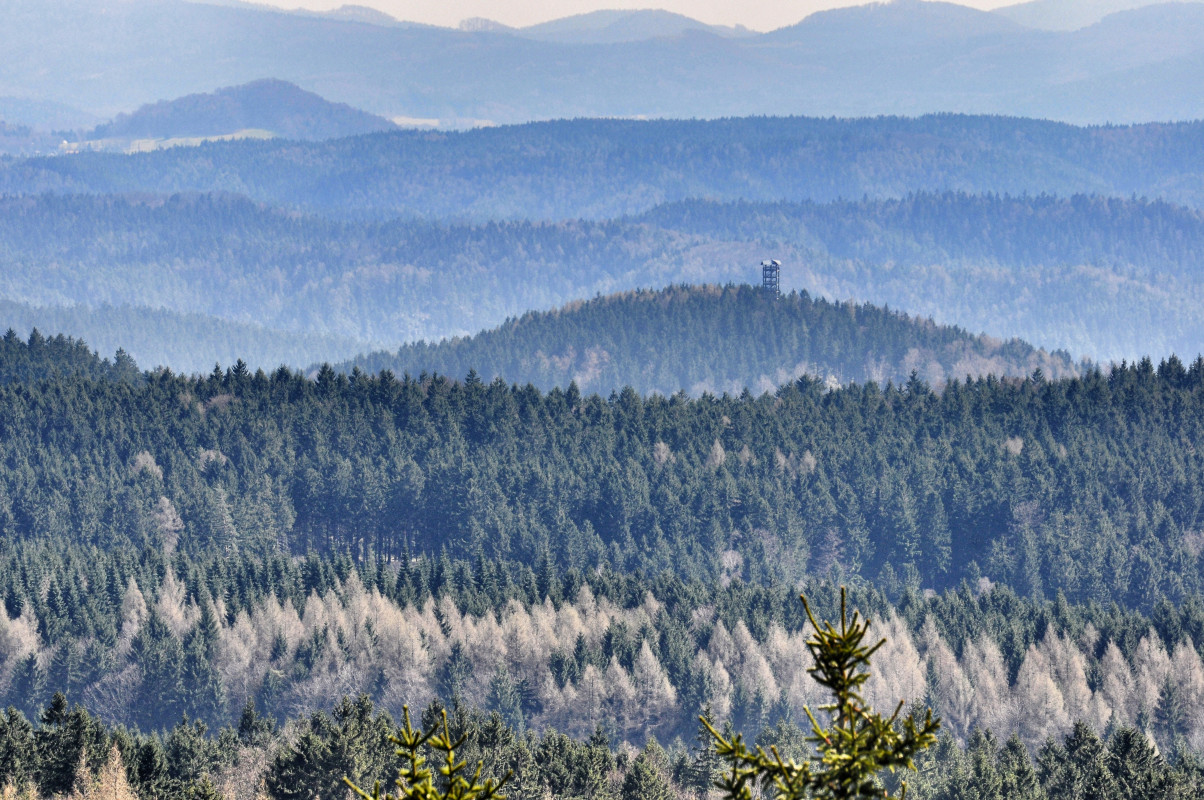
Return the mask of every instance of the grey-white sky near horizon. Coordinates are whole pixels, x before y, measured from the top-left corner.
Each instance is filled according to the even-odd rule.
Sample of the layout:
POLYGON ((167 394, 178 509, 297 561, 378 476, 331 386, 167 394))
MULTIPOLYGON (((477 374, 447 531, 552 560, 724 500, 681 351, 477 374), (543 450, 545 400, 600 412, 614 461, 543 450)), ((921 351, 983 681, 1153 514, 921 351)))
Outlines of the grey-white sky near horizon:
MULTIPOLYGON (((753 30, 766 31, 796 23, 811 13, 834 8, 862 4, 859 0, 748 0, 741 2, 726 0, 512 0, 508 3, 504 0, 259 0, 259 2, 290 9, 301 8, 316 11, 326 11, 350 4, 375 8, 400 20, 454 27, 467 18, 483 17, 512 26, 519 27, 602 9, 639 9, 658 8, 683 14, 706 23, 731 26, 742 25, 753 30)), ((958 0, 958 4, 985 10, 1012 4, 1016 0, 958 0)))

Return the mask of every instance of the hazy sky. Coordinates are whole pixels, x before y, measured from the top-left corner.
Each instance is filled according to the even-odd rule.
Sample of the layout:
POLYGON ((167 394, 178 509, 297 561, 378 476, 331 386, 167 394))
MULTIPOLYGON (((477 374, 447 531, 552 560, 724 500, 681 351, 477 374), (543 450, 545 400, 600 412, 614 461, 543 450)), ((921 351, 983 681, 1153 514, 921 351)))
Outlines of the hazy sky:
MULTIPOLYGON (((741 25, 757 30, 768 30, 795 23, 814 11, 859 4, 858 0, 714 0, 508 0, 365 0, 260 0, 280 7, 331 10, 346 4, 369 6, 385 12, 399 19, 453 27, 468 17, 484 17, 514 26, 523 26, 603 8, 665 8, 712 24, 741 25)), ((989 9, 1011 4, 1018 0, 960 0, 961 4, 982 9, 989 9)))

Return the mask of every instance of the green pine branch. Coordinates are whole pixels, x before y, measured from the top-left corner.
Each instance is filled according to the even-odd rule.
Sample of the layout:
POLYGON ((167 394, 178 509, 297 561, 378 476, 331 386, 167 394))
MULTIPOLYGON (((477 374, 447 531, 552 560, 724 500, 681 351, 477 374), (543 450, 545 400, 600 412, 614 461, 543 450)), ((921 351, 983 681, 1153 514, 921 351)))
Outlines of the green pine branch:
POLYGON ((344 776, 343 781, 364 800, 506 800, 501 790, 511 777, 509 773, 498 782, 491 778, 481 783, 482 764, 478 764, 470 779, 466 777, 467 763, 456 759, 456 751, 468 741, 466 735, 453 740, 448 726, 446 710, 442 715, 442 726, 437 724, 427 731, 416 730, 412 727, 409 710, 407 705, 404 710, 404 726, 397 736, 391 736, 390 741, 397 745, 396 754, 403 759, 395 784, 397 791, 383 794, 381 785, 378 780, 369 794, 344 776), (437 782, 422 752, 424 746, 443 754, 443 762, 437 770, 441 780, 437 782))
MULTIPOLYGON (((884 717, 871 708, 862 695, 863 685, 869 680, 871 656, 885 643, 885 638, 872 645, 866 643, 870 622, 855 611, 850 619, 847 612, 847 591, 842 587, 839 629, 826 621, 821 625, 816 619, 805 596, 800 597, 814 631, 807 644, 816 664, 808 670, 816 681, 832 693, 832 702, 818 707, 830 715, 830 727, 823 727, 809 708, 805 709, 813 729, 808 739, 816 748, 815 756, 801 764, 783 760, 775 747, 750 750, 739 733, 728 740, 704 718, 702 722, 715 738, 716 752, 730 769, 715 785, 731 800, 753 800, 755 787, 778 800, 892 800, 891 796, 875 779, 882 770, 915 769, 913 756, 934 744, 940 723, 929 709, 919 724, 912 714, 901 720, 902 700, 889 717, 884 717)), ((904 781, 898 800, 907 795, 904 781)))

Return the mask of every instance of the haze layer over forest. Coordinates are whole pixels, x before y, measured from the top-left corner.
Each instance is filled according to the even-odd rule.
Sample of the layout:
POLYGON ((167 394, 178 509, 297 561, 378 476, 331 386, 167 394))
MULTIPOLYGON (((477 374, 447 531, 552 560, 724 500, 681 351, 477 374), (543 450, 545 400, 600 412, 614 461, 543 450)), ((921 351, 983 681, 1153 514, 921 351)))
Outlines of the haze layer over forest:
MULTIPOLYGON (((837 300, 852 298, 916 313, 936 321, 1101 361, 1139 358, 1148 352, 1193 352, 1204 338, 1204 291, 1195 265, 1204 249, 1204 219, 1199 211, 1160 201, 922 193, 897 200, 815 203, 725 203, 686 200, 615 220, 456 222, 412 220, 346 221, 274 207, 229 194, 129 195, 34 195, 1 199, 0 295, 8 301, 8 323, 24 333, 33 327, 82 337, 105 354, 123 346, 140 363, 198 372, 239 358, 269 369, 283 362, 299 367, 424 340, 476 333, 532 309, 549 310, 592 295, 683 283, 745 283, 759 278, 759 261, 769 256, 783 261, 783 287, 837 300)), ((614 378, 639 384, 634 375, 614 378)))
MULTIPOLYGON (((631 34, 597 38, 572 30, 512 32, 484 24, 465 31, 408 24, 366 14, 337 18, 238 4, 215 5, 181 0, 134 0, 101 6, 60 0, 8 0, 0 47, 9 56, 0 67, 0 94, 53 102, 104 118, 157 101, 273 77, 381 116, 459 124, 524 122, 535 119, 601 116, 703 118, 773 114, 863 116, 951 111, 1019 115, 1092 123, 1196 119, 1204 110, 1197 87, 1204 81, 1204 4, 1166 3, 1112 14, 1076 31, 1040 30, 1001 15, 941 2, 888 2, 822 12, 764 34, 740 35, 693 26, 658 27, 654 17, 636 18, 631 34)), ((26 106, 27 117, 10 121, 36 124, 52 116, 26 106)))

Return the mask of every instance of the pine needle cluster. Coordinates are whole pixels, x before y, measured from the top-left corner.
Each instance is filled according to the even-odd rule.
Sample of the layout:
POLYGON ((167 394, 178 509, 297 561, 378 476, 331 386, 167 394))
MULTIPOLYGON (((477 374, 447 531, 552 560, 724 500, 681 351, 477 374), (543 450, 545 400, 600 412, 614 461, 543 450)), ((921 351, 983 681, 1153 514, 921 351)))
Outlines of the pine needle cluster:
POLYGON ((467 736, 453 739, 448 726, 446 710, 442 715, 442 725, 436 724, 428 731, 416 730, 412 727, 409 709, 407 705, 404 709, 404 727, 389 740, 397 745, 396 753, 403 761, 395 781, 397 792, 382 794, 382 785, 377 781, 369 794, 345 777, 344 782, 364 800, 507 800, 500 791, 510 778, 509 773, 498 782, 491 778, 481 783, 482 764, 478 764, 471 778, 466 777, 467 764, 463 761, 457 761, 455 752, 465 744, 467 736), (441 779, 437 781, 434 772, 428 767, 423 751, 426 747, 443 754, 443 762, 437 771, 441 779))

